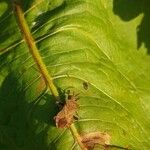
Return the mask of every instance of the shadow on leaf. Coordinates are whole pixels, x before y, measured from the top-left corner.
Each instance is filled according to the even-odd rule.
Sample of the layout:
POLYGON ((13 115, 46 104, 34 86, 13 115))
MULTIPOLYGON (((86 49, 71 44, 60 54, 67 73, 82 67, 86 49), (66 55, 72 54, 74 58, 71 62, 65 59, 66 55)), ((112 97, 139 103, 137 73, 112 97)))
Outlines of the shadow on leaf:
POLYGON ((144 16, 141 23, 137 28, 137 44, 139 49, 143 42, 148 50, 149 55, 150 53, 150 28, 149 30, 150 24, 150 1, 148 0, 114 0, 113 3, 113 9, 114 13, 123 19, 123 20, 128 21, 135 18, 136 17, 143 12, 144 16))
POLYGON ((11 150, 32 150, 34 149, 39 150, 44 149, 42 150, 48 149, 49 145, 49 143, 47 143, 47 134, 51 127, 52 128, 57 131, 56 132, 58 135, 57 128, 55 129, 54 117, 56 113, 57 109, 55 103, 55 102, 51 96, 45 92, 45 91, 38 96, 38 98, 33 101, 31 101, 26 98, 26 94, 24 90, 23 91, 23 86, 18 80, 16 77, 17 75, 13 73, 10 73, 4 80, 0 89, 0 149, 11 150))

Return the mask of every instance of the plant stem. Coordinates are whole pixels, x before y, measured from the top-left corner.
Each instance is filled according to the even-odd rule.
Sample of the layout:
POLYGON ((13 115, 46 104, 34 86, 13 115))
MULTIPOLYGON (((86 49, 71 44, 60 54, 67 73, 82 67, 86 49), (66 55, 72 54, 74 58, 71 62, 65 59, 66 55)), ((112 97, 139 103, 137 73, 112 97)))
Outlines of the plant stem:
POLYGON ((74 125, 75 124, 72 124, 69 129, 70 129, 71 132, 74 138, 78 143, 78 144, 82 150, 87 150, 87 149, 82 142, 81 136, 79 135, 77 130, 74 125))
MULTIPOLYGON (((45 82, 45 83, 49 88, 56 100, 58 101, 60 100, 58 91, 52 80, 52 77, 50 76, 45 64, 44 63, 42 59, 38 49, 35 43, 35 40, 34 40, 30 31, 27 23, 24 17, 24 14, 20 6, 20 5, 15 2, 14 3, 14 12, 16 16, 18 23, 20 30, 21 28, 22 34, 29 48, 29 50, 34 60, 37 65, 40 72, 45 82)), ((87 149, 84 145, 81 140, 82 140, 80 136, 77 131, 77 130, 73 124, 69 128, 74 138, 78 143, 81 149, 83 150, 87 150, 87 149)))
POLYGON ((29 48, 29 50, 34 60, 37 65, 40 72, 44 80, 46 85, 47 85, 50 90, 52 94, 58 102, 60 100, 59 95, 59 94, 56 87, 53 82, 52 77, 50 76, 46 66, 43 61, 40 54, 38 49, 35 43, 35 40, 33 38, 28 25, 24 17, 24 14, 22 10, 20 5, 15 2, 13 3, 14 7, 14 12, 16 16, 18 23, 20 30, 21 28, 22 34, 29 48))

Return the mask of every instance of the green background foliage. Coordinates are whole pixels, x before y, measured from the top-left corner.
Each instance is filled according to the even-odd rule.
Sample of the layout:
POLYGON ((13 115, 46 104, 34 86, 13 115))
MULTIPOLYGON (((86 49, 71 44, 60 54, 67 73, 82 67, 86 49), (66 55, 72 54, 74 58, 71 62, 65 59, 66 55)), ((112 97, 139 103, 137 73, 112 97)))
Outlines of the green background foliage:
MULTIPOLYGON (((25 15, 27 21, 40 53, 58 89, 63 93, 66 89, 70 89, 76 93, 80 93, 79 103, 80 107, 78 112, 79 116, 79 120, 75 122, 75 126, 81 135, 91 132, 106 132, 111 136, 111 140, 110 144, 123 147, 127 147, 138 150, 148 150, 150 146, 150 117, 150 58, 148 54, 150 49, 150 31, 148 28, 150 24, 149 14, 150 10, 150 2, 147 0, 108 0, 110 1, 102 0, 26 0, 21 1, 25 15), (83 82, 88 82, 88 89, 84 89, 83 82)), ((58 111, 54 100, 49 91, 45 90, 42 79, 37 67, 30 54, 27 45, 23 40, 14 15, 11 2, 8 0, 1 0, 0 3, 0 150, 64 150, 79 149, 68 129, 56 129, 53 117, 54 117, 58 111)))

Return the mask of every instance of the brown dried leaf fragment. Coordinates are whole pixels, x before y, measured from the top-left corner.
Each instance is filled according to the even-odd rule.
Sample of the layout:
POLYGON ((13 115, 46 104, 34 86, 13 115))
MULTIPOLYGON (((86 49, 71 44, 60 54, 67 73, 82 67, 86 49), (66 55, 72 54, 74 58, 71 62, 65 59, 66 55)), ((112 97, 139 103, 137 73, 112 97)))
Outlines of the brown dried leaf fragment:
POLYGON ((73 95, 68 95, 68 99, 67 99, 65 104, 64 105, 62 109, 54 118, 56 123, 56 127, 59 128, 69 128, 72 123, 73 123, 74 119, 74 118, 76 115, 78 108, 79 107, 77 102, 78 98, 78 95, 75 95, 73 92, 73 95))
POLYGON ((96 132, 91 132, 93 133, 84 134, 86 135, 82 136, 82 142, 88 150, 92 150, 93 149, 95 145, 103 145, 104 146, 110 143, 110 139, 111 139, 110 135, 106 133, 96 132))

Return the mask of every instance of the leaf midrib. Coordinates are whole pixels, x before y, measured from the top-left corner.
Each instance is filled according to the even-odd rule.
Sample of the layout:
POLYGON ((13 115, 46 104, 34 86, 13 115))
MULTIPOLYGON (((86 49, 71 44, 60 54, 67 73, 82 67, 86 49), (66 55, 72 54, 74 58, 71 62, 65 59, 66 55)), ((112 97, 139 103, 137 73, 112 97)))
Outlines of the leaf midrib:
MULTIPOLYGON (((26 43, 28 45, 29 51, 33 58, 33 59, 37 65, 40 73, 43 77, 45 81, 45 84, 47 84, 49 88, 49 89, 52 93, 52 94, 55 98, 57 101, 61 101, 60 100, 59 94, 56 87, 53 82, 52 77, 51 77, 45 64, 43 61, 38 49, 36 46, 34 39, 30 31, 27 23, 24 17, 24 14, 21 8, 21 6, 14 1, 13 3, 14 9, 14 13, 16 16, 18 22, 18 26, 21 30, 26 43)), ((82 142, 80 135, 79 135, 77 130, 73 123, 71 124, 69 128, 69 129, 72 134, 72 135, 79 145, 82 150, 88 150, 82 142)))

